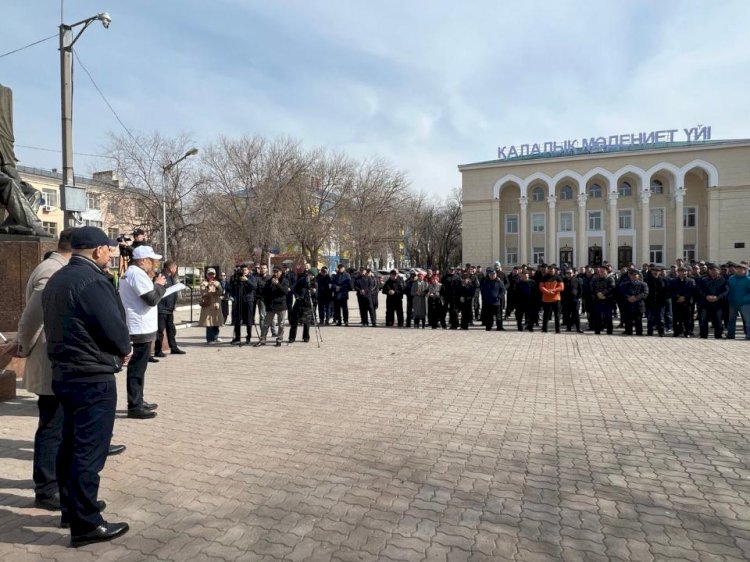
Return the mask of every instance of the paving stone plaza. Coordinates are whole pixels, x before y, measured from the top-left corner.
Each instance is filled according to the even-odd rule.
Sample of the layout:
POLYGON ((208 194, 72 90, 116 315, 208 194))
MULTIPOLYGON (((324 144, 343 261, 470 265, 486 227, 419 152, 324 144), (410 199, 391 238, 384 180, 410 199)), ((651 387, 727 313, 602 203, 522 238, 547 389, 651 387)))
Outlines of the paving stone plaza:
POLYGON ((511 560, 741 560, 750 558, 750 395, 747 342, 505 332, 323 327, 323 342, 264 348, 205 346, 202 328, 179 330, 178 341, 189 354, 169 357, 147 369, 146 400, 159 403, 158 418, 147 420, 125 419, 124 375, 119 375, 120 391, 114 442, 127 444, 126 453, 109 459, 101 477, 100 498, 107 501, 106 520, 130 522, 131 532, 113 542, 72 549, 55 513, 34 509, 31 464, 36 416, 35 397, 20 390, 18 399, 0 405, 0 560, 140 561, 511 560))

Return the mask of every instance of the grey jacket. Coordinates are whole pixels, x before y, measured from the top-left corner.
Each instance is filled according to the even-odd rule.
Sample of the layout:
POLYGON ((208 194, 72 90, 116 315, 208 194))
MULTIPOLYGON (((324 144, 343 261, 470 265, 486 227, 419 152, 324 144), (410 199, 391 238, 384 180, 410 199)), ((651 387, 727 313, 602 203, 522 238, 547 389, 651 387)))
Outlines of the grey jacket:
POLYGON ((19 322, 16 340, 18 344, 18 355, 26 358, 23 379, 24 386, 28 391, 41 395, 53 395, 51 385, 52 377, 52 368, 47 353, 47 345, 43 325, 42 293, 50 277, 68 263, 68 259, 55 252, 33 270, 26 286, 26 305, 19 322))

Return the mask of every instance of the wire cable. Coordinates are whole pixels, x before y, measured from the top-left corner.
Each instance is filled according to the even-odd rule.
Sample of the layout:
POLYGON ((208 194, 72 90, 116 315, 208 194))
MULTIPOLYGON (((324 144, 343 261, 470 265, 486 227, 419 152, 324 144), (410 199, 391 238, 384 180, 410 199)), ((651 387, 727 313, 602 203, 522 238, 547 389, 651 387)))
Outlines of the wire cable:
MULTIPOLYGON (((60 153, 63 152, 59 149, 54 149, 46 147, 42 147, 26 145, 16 143, 15 146, 19 148, 23 148, 28 149, 49 152, 60 153)), ((79 156, 93 157, 102 158, 115 159, 114 157, 107 155, 100 154, 84 153, 75 152, 72 154, 79 156)))
POLYGON ((26 49, 49 40, 58 36, 58 32, 50 36, 39 40, 22 47, 0 54, 0 58, 2 58, 18 52, 26 49))
POLYGON ((143 148, 135 137, 121 119, 88 70, 82 62, 75 49, 71 49, 77 62, 84 71, 99 94, 122 128, 137 147, 145 156, 149 156, 148 152, 143 148))

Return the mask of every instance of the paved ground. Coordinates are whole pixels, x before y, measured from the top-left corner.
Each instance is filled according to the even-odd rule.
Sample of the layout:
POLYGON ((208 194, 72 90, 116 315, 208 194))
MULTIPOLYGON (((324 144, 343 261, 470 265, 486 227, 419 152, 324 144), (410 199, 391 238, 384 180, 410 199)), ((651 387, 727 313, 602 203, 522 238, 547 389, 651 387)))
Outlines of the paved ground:
MULTIPOLYGON (((154 420, 130 420, 118 415, 114 439, 129 446, 125 454, 110 459, 102 475, 101 495, 108 503, 106 518, 131 522, 131 533, 111 543, 72 550, 54 515, 34 508, 30 477, 35 413, 34 398, 22 392, 15 402, 0 404, 0 560, 178 560, 346 560, 738 560, 750 558, 750 390, 746 342, 542 334, 328 327, 320 350, 314 343, 263 349, 204 346, 200 328, 182 329, 178 335, 188 355, 170 357, 148 368, 147 399, 161 404, 154 420)), ((118 406, 124 410, 124 388, 118 406)))

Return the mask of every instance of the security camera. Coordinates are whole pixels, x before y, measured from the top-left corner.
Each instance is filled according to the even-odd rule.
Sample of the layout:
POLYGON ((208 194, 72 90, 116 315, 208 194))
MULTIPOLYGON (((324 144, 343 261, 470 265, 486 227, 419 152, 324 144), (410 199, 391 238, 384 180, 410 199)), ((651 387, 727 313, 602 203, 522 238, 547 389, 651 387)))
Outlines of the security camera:
POLYGON ((97 15, 97 19, 101 21, 104 28, 107 29, 110 27, 112 20, 110 16, 107 12, 104 12, 97 15))

